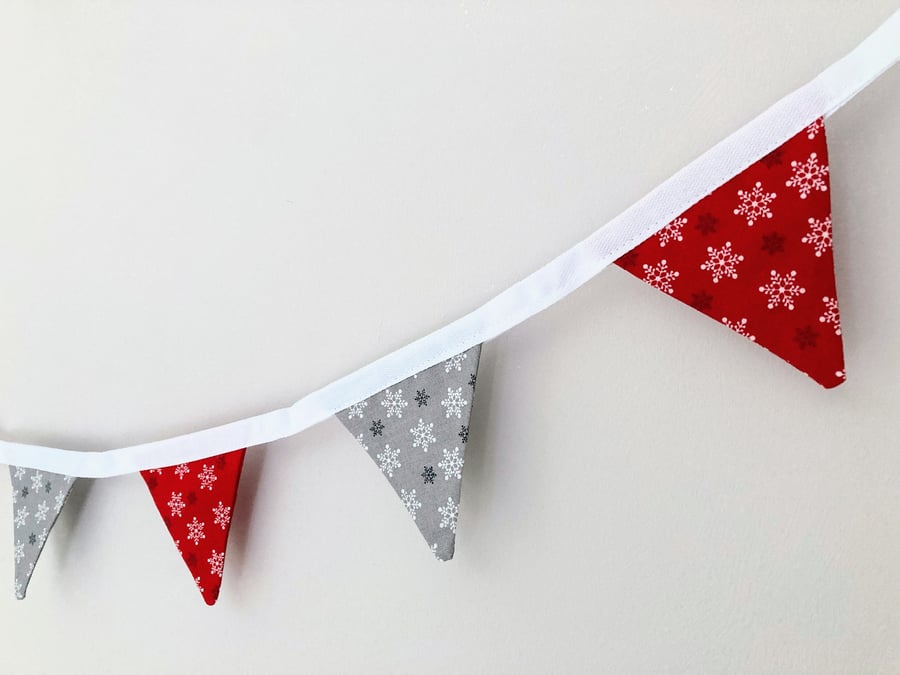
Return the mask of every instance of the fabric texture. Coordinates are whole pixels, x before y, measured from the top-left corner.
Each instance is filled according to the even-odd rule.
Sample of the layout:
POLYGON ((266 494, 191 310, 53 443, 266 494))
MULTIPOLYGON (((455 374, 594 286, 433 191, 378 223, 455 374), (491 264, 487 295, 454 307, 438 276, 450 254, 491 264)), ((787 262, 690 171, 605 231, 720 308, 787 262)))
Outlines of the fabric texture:
POLYGON ((662 292, 685 303, 790 363, 828 389, 845 380, 841 328, 834 273, 828 161, 824 122, 820 119, 670 222, 654 236, 617 260, 618 265, 662 292))
POLYGON ((218 598, 223 574, 226 548, 245 452, 245 448, 201 460, 141 472, 156 506, 205 602, 212 606, 218 598))
POLYGON ((24 599, 27 588, 48 536, 72 489, 76 479, 69 476, 18 466, 9 466, 12 485, 12 495, 14 522, 14 559, 15 563, 14 584, 15 594, 18 599, 24 599))
POLYGON ((450 560, 454 555, 462 476, 481 347, 478 345, 400 382, 340 412, 337 417, 369 454, 396 492, 438 560, 450 560))

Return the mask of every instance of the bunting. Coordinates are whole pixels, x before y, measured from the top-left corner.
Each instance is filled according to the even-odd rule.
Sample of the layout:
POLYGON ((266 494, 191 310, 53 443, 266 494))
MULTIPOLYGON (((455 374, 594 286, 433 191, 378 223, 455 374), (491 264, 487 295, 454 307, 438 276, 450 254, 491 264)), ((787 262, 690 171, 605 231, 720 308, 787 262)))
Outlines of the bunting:
POLYGON ((237 491, 245 453, 245 448, 205 459, 141 472, 155 504, 205 603, 212 606, 218 599, 224 568, 226 547, 231 525, 237 491))
POLYGON ((338 413, 337 417, 373 460, 395 491, 437 559, 450 560, 454 554, 466 446, 469 439, 469 423, 474 399, 481 344, 398 383, 338 413))
POLYGON ((28 585, 48 537, 75 483, 75 479, 69 476, 18 466, 9 466, 12 488, 14 543, 14 588, 17 599, 24 599, 28 585))
POLYGON ((619 266, 661 292, 689 306, 788 362, 828 389, 845 381, 840 319, 834 271, 828 157, 823 119, 818 120, 671 221, 658 233, 616 260, 619 266))
POLYGON ((437 559, 450 560, 454 555, 463 476, 482 344, 516 326, 572 293, 613 262, 650 286, 711 318, 717 324, 770 351, 828 389, 845 381, 841 322, 835 280, 828 155, 824 119, 900 59, 900 15, 898 11, 852 52, 699 157, 603 227, 470 313, 280 409, 172 438, 92 454, 0 440, 0 460, 11 467, 16 598, 24 598, 38 558, 78 476, 105 477, 140 471, 165 525, 205 602, 212 606, 219 597, 227 545, 246 448, 294 435, 334 415, 353 436, 388 482, 437 559), (226 448, 240 449, 209 456, 226 448))

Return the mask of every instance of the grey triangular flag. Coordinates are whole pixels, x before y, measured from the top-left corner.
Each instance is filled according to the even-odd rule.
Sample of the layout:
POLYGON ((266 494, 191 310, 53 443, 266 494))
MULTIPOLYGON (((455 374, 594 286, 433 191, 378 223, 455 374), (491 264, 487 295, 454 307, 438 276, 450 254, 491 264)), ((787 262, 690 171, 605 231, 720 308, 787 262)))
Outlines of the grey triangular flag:
POLYGON ((371 456, 395 490, 438 559, 450 560, 454 553, 462 474, 481 346, 477 346, 427 369, 341 411, 336 416, 371 456))
POLYGON ((54 524, 75 482, 74 478, 55 473, 22 467, 10 466, 14 523, 15 592, 17 598, 23 599, 29 582, 48 535, 54 524))

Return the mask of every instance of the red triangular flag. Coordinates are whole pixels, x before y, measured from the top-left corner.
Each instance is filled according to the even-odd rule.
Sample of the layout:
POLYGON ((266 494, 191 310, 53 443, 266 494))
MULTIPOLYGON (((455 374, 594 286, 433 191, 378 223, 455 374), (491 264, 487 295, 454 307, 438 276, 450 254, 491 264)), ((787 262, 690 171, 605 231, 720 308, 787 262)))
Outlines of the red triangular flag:
POLYGON ((208 605, 214 605, 218 597, 223 572, 226 547, 245 451, 241 449, 201 460, 141 472, 156 506, 204 599, 208 605))
POLYGON ((844 381, 843 352, 834 271, 827 149, 823 123, 820 119, 691 207, 652 237, 620 258, 616 264, 661 291, 685 303, 767 349, 829 389, 844 381))

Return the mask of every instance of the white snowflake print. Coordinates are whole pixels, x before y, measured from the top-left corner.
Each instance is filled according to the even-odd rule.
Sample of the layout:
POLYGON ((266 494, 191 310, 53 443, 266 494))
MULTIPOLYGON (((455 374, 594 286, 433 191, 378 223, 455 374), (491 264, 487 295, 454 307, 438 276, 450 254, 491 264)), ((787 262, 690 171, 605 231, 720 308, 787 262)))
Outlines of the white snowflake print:
POLYGON ((773 215, 769 206, 776 197, 776 193, 763 190, 761 182, 757 181, 751 191, 738 190, 737 194, 740 200, 740 204, 732 211, 736 215, 741 215, 745 217, 748 225, 752 227, 756 222, 762 219, 770 219, 773 215))
POLYGON ((832 245, 832 226, 831 217, 827 216, 824 220, 820 220, 813 218, 809 218, 808 221, 810 227, 809 231, 801 238, 801 242, 813 245, 815 249, 815 256, 820 258, 824 251, 828 250, 832 245))
POLYGON ((401 466, 399 459, 400 448, 392 449, 388 443, 383 452, 376 455, 379 465, 379 466, 383 473, 393 478, 393 472, 401 466))
POLYGON ((32 490, 35 492, 39 491, 43 487, 44 479, 43 474, 39 471, 35 471, 31 478, 32 490))
POLYGON ((23 587, 22 583, 17 579, 14 582, 14 586, 15 594, 18 599, 24 599, 23 587))
POLYGON ((194 580, 196 585, 199 590, 199 591, 202 595, 205 591, 201 583, 201 579, 198 575, 194 580))
POLYGON ((806 128, 807 138, 810 140, 814 139, 818 134, 818 133, 824 129, 824 122, 822 119, 818 119, 815 121, 806 128))
POLYGON ((205 538, 204 530, 205 526, 205 522, 199 521, 195 515, 192 521, 187 524, 188 532, 187 539, 194 542, 195 545, 199 545, 199 541, 205 538))
POLYGON ((765 285, 759 287, 759 291, 763 293, 767 296, 768 302, 767 307, 770 309, 781 306, 785 307, 790 310, 794 310, 794 300, 800 295, 805 293, 806 289, 800 286, 796 281, 796 270, 784 275, 782 275, 771 269, 769 282, 765 285))
POLYGON ((369 447, 368 446, 365 442, 364 438, 363 433, 361 433, 356 436, 356 440, 364 449, 364 451, 368 452, 369 447))
POLYGON ((723 278, 738 279, 737 265, 744 260, 744 256, 736 253, 732 250, 730 241, 727 241, 722 248, 707 247, 708 259, 700 265, 700 269, 711 272, 713 283, 717 283, 723 278))
POLYGON ((212 511, 214 515, 214 525, 220 525, 223 531, 225 530, 231 519, 231 507, 225 506, 222 501, 219 501, 218 506, 213 507, 212 511))
POLYGON ((663 259, 656 265, 643 264, 644 277, 644 281, 665 293, 672 294, 674 290, 671 282, 679 276, 679 272, 668 268, 667 260, 663 259))
POLYGON ((462 361, 467 358, 467 354, 465 352, 454 356, 444 362, 445 373, 449 373, 454 370, 457 372, 461 372, 462 368, 462 361))
POLYGON ((210 574, 216 575, 221 578, 223 574, 224 566, 224 559, 225 555, 224 552, 218 554, 213 548, 211 555, 207 560, 210 565, 210 574))
POLYGON ((17 510, 14 519, 14 523, 16 528, 18 528, 25 525, 27 519, 30 514, 26 506, 24 506, 17 510))
POLYGON ((175 467, 174 472, 178 476, 179 480, 183 480, 184 475, 190 473, 190 469, 187 464, 182 463, 175 467))
POLYGON ((352 420, 355 417, 363 418, 363 410, 367 405, 367 401, 363 400, 350 406, 348 410, 348 418, 352 420))
POLYGON ((413 447, 421 447, 425 453, 428 451, 429 445, 437 442, 433 432, 434 423, 426 423, 420 418, 416 427, 409 429, 413 437, 413 447))
POLYGON ((829 167, 818 162, 816 153, 811 153, 808 159, 804 162, 792 161, 791 165, 794 175, 786 181, 786 186, 798 188, 801 199, 806 199, 809 194, 815 191, 827 192, 827 185, 825 179, 829 171, 829 167))
POLYGON ((45 544, 47 537, 48 533, 48 529, 45 527, 39 535, 37 535, 37 543, 41 548, 45 544))
POLYGON ((182 498, 182 493, 177 493, 173 491, 167 505, 170 509, 170 515, 173 517, 181 517, 182 512, 186 505, 182 498))
POLYGON ((456 531, 458 516, 458 505, 454 503, 452 498, 448 496, 446 506, 438 507, 438 511, 441 516, 440 528, 449 528, 451 532, 455 533, 456 531))
POLYGON ((839 336, 841 335, 841 326, 837 299, 826 296, 822 298, 825 305, 824 313, 819 318, 819 322, 829 324, 834 326, 835 334, 839 336))
POLYGON ((37 510, 35 514, 35 518, 36 522, 41 522, 46 521, 49 508, 45 499, 41 504, 38 505, 37 510))
POLYGON ((443 562, 443 558, 442 560, 438 555, 437 548, 437 543, 432 543, 431 546, 431 551, 434 557, 438 560, 443 562))
POLYGON ((722 323, 726 326, 741 335, 747 338, 752 342, 755 342, 756 338, 755 336, 750 334, 747 328, 747 319, 743 317, 740 321, 734 322, 730 321, 727 317, 722 317, 722 323))
POLYGON ((26 472, 26 470, 24 467, 18 466, 15 471, 14 476, 16 480, 21 480, 24 476, 26 472))
POLYGON ((14 546, 14 551, 15 563, 18 564, 24 557, 24 545, 21 541, 17 540, 14 546))
POLYGON ((683 217, 677 217, 658 232, 658 238, 660 247, 664 248, 669 242, 674 241, 681 242, 683 239, 682 228, 687 222, 687 218, 683 217))
POLYGON ((841 380, 846 381, 846 373, 843 371, 841 371, 840 370, 835 372, 835 376, 841 379, 841 380))
POLYGON ((162 468, 156 468, 154 469, 150 469, 147 473, 162 475, 163 471, 162 472, 162 468))
POLYGON ((417 500, 416 491, 414 488, 408 492, 404 489, 401 489, 401 499, 403 504, 406 508, 414 521, 416 520, 416 511, 423 505, 417 500))
POLYGON ((445 408, 446 412, 446 419, 454 415, 458 418, 462 418, 462 409, 469 403, 462 397, 462 387, 456 389, 448 388, 447 393, 447 397, 441 401, 441 406, 445 408))
POLYGON ((67 497, 67 493, 62 489, 54 498, 54 507, 56 512, 59 513, 67 497))
POLYGON ((464 460, 460 455, 458 446, 452 450, 447 449, 443 449, 443 460, 438 463, 438 467, 442 469, 445 474, 444 479, 448 480, 452 477, 457 479, 461 479, 464 460))
POLYGON ((217 479, 213 465, 207 465, 203 464, 202 470, 198 475, 200 482, 200 490, 207 489, 211 492, 213 489, 212 485, 217 479))
POLYGON ((396 415, 396 417, 401 418, 403 408, 407 407, 408 403, 402 396, 402 388, 393 393, 389 388, 385 392, 385 396, 380 403, 386 409, 386 416, 389 418, 396 415))

